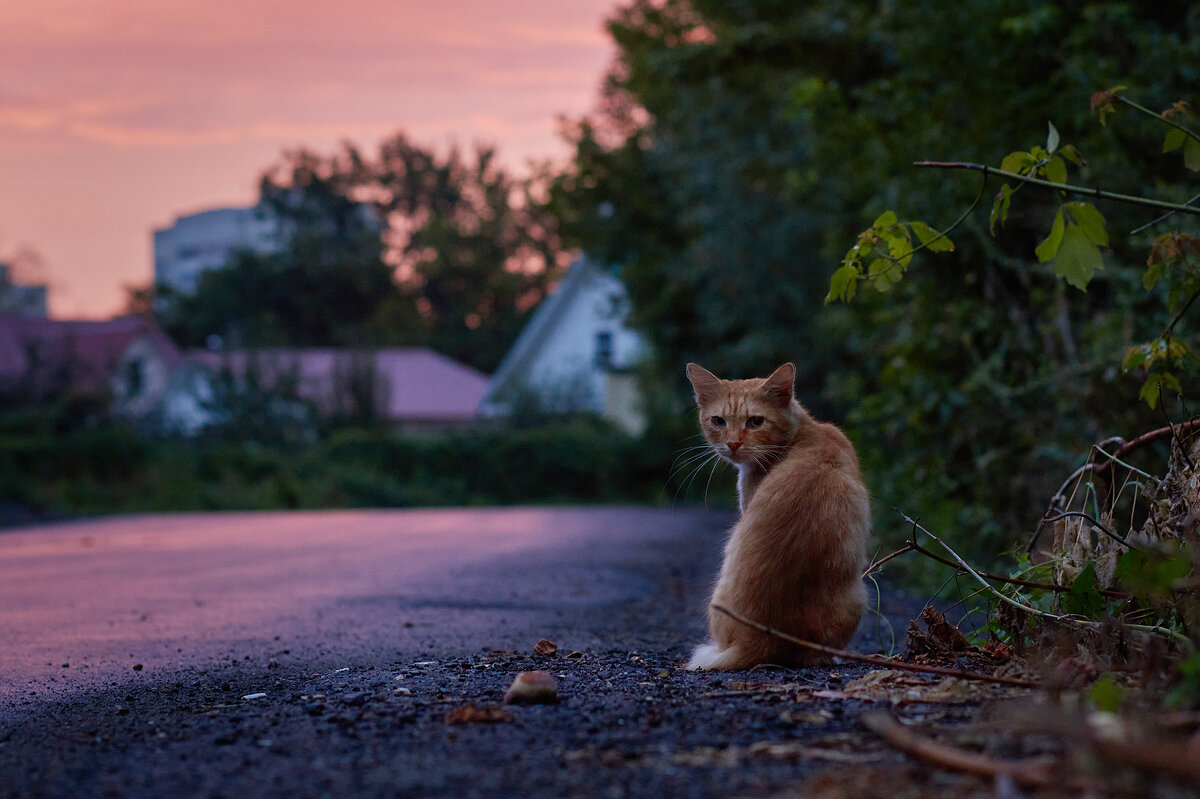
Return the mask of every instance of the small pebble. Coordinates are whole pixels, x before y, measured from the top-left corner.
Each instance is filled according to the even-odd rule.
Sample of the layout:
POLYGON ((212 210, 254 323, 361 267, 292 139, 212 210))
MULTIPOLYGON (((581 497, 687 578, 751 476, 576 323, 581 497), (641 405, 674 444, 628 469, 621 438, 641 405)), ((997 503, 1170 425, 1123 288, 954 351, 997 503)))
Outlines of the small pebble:
POLYGON ((267 694, 263 692, 259 692, 257 693, 253 693, 242 696, 242 700, 253 700, 265 698, 267 697, 267 694))
POLYGON ((558 702, 557 685, 555 678, 548 671, 519 672, 502 700, 506 704, 550 704, 558 702))

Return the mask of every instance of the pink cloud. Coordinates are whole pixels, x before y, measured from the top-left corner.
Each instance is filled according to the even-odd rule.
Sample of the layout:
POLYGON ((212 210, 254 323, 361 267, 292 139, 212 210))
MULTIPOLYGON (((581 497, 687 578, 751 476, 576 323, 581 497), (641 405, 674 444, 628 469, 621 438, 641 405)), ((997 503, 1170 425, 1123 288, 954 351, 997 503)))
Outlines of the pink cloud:
POLYGON ((149 232, 179 213, 251 198, 258 172, 275 161, 283 149, 303 145, 326 149, 347 138, 365 147, 400 129, 434 147, 483 141, 497 145, 501 158, 511 164, 567 154, 555 130, 559 115, 580 115, 592 106, 612 50, 602 26, 619 0, 444 0, 435 4, 413 0, 209 0, 204 4, 138 0, 40 0, 36 3, 0 3, 0 201, 0 256, 15 243, 41 251, 56 285, 50 300, 57 313, 108 314, 121 307, 121 284, 143 281, 149 273, 149 232))

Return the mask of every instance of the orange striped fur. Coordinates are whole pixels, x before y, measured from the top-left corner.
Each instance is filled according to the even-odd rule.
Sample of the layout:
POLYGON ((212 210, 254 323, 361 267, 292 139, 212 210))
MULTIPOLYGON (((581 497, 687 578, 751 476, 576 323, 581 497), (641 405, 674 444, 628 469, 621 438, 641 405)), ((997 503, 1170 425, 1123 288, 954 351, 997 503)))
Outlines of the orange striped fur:
MULTIPOLYGON (((795 366, 789 362, 764 379, 722 380, 696 364, 686 366, 698 403, 701 431, 716 453, 737 468, 740 517, 729 536, 710 604, 719 604, 777 630, 831 647, 843 648, 856 630, 866 603, 862 578, 870 526, 869 499, 852 445, 836 426, 814 421, 794 397, 795 366)), ((694 650, 688 669, 741 669, 758 664, 803 665, 820 661, 822 656, 745 626, 709 608, 708 617, 710 640, 694 650)))

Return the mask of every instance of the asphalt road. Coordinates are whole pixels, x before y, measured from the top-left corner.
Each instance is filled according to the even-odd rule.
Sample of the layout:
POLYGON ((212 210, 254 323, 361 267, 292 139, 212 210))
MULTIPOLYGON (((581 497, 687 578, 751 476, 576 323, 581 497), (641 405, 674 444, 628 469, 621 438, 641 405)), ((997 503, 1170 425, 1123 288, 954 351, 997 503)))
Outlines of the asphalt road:
MULTIPOLYGON (((529 508, 125 517, 0 532, 0 799, 15 797, 427 797, 750 797, 795 792, 843 755, 828 749, 864 740, 856 721, 862 702, 825 700, 829 706, 797 705, 788 692, 836 689, 866 669, 853 666, 716 674, 684 671, 681 664, 704 633, 704 608, 730 515, 694 509, 529 508), (558 682, 558 704, 508 707, 500 702, 517 672, 550 669, 558 682), (534 644, 544 637, 559 645, 556 657, 534 655, 534 644)), ((882 600, 899 632, 914 610, 913 600, 891 590, 882 600)), ((879 624, 868 618, 853 645, 874 652, 879 624)), ((877 745, 872 762, 894 759, 877 745)))
POLYGON ((175 671, 240 659, 289 656, 308 661, 313 668, 406 652, 462 653, 484 647, 526 647, 534 630, 571 636, 556 623, 568 609, 597 608, 642 597, 651 587, 636 572, 668 550, 699 552, 710 559, 728 516, 691 510, 517 509, 162 515, 112 518, 0 532, 0 720, 31 698, 57 698, 78 690, 146 680, 175 671))

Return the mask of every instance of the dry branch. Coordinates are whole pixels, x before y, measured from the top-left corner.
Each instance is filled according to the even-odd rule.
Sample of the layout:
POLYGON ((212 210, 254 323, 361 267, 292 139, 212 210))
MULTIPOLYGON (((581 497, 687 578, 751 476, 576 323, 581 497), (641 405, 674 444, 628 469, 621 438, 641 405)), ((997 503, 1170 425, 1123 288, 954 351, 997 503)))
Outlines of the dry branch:
POLYGON ((989 778, 1006 777, 1021 784, 1032 787, 1044 787, 1052 784, 1054 760, 1042 758, 1013 761, 998 760, 947 745, 917 734, 899 724, 885 710, 865 713, 861 718, 862 724, 901 751, 943 768, 955 771, 989 778))
POLYGON ((1136 741, 1116 740, 1093 735, 1088 743, 1105 761, 1121 763, 1151 773, 1161 774, 1196 785, 1200 783, 1200 765, 1196 762, 1194 750, 1184 744, 1166 740, 1145 739, 1136 741))
POLYGON ((906 546, 874 562, 861 574, 863 580, 884 564, 891 560, 917 548, 914 542, 909 542, 906 546))
MULTIPOLYGON (((988 579, 1015 585, 1027 588, 1055 592, 1065 592, 1071 589, 1067 586, 1063 586, 1050 583, 1032 581, 998 575, 980 570, 976 570, 979 575, 988 579)), ((917 544, 911 543, 910 549, 945 565, 952 566, 961 570, 959 564, 952 560, 939 555, 917 544)), ((1100 594, 1111 598, 1124 599, 1130 597, 1128 592, 1110 589, 1097 589, 1100 594)))
POLYGON ((935 674, 1017 687, 1040 688, 1040 683, 1024 679, 983 674, 963 669, 913 664, 876 655, 868 655, 851 651, 838 649, 796 637, 779 631, 746 617, 719 604, 712 604, 711 608, 743 624, 770 636, 775 637, 801 647, 831 656, 897 670, 935 674))

